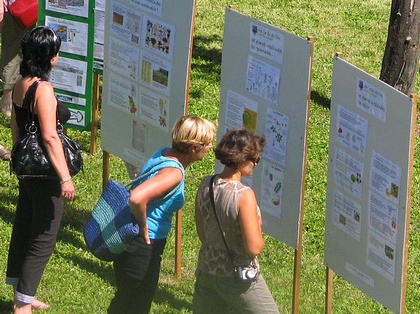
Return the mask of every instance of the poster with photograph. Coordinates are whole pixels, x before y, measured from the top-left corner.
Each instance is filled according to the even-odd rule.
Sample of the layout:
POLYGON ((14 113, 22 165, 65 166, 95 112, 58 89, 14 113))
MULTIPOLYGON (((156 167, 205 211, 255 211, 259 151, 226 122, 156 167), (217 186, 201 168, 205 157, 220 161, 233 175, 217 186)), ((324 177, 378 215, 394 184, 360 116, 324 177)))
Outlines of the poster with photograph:
POLYGON ((173 55, 173 50, 175 39, 175 27, 164 22, 147 16, 144 20, 144 28, 145 32, 144 36, 143 47, 149 49, 152 53, 160 56, 166 58, 172 59, 173 55))
POLYGON ((50 11, 63 14, 67 14, 87 18, 89 14, 89 0, 46 0, 46 4, 45 8, 50 11))
POLYGON ((54 87, 66 91, 78 93, 83 95, 86 93, 87 67, 87 62, 61 56, 60 57, 56 65, 52 70, 50 76, 50 80, 54 87))
POLYGON ((65 19, 58 18, 50 16, 46 16, 46 24, 54 30, 61 39, 61 46, 60 51, 74 54, 83 56, 87 56, 88 50, 88 24, 65 19))
POLYGON ((140 81, 141 83, 149 88, 168 96, 170 95, 170 91, 172 72, 172 66, 171 62, 167 60, 149 52, 145 51, 141 53, 139 62, 141 66, 140 81))
POLYGON ((250 98, 235 92, 231 90, 228 90, 226 102, 226 119, 225 121, 226 125, 235 128, 239 128, 243 127, 252 130, 256 130, 257 126, 258 110, 258 103, 254 100, 250 98))
POLYGON ((137 10, 122 3, 117 1, 112 1, 112 11, 110 17, 111 18, 110 25, 110 34, 113 38, 117 38, 128 42, 135 45, 140 45, 141 29, 143 15, 137 10))

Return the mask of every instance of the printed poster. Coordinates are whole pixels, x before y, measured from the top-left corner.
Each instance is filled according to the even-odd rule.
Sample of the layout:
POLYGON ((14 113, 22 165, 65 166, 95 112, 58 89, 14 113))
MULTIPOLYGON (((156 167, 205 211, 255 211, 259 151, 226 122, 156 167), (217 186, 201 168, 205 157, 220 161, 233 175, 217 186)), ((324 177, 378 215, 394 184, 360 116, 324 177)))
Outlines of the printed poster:
POLYGON ((339 105, 337 115, 337 142, 349 148, 362 157, 364 157, 366 152, 368 131, 368 120, 349 109, 339 105))
POLYGON ((69 58, 63 57, 59 57, 56 65, 51 71, 50 80, 54 87, 60 89, 85 95, 86 91, 87 69, 87 62, 77 60, 69 58))
POLYGON ((353 195, 359 199, 362 199, 362 193, 363 171, 364 166, 363 162, 353 157, 347 153, 343 150, 336 148, 335 154, 334 167, 334 180, 336 185, 346 190, 353 195))
POLYGON ((272 65, 270 63, 266 62, 261 59, 254 57, 250 55, 248 58, 247 72, 245 90, 271 103, 277 103, 279 97, 280 75, 280 68, 272 65))
POLYGON ((362 209, 360 203, 349 197, 337 190, 334 190, 333 199, 333 213, 332 217, 333 221, 333 225, 355 239, 360 241, 361 237, 361 213, 362 209))
POLYGON ((281 218, 282 199, 282 195, 284 183, 284 170, 269 162, 265 161, 262 164, 263 170, 262 174, 261 191, 261 208, 266 212, 275 217, 279 219, 281 218))
POLYGON ((395 164, 384 156, 375 151, 374 150, 372 157, 370 178, 371 178, 370 184, 370 188, 389 201, 398 204, 400 198, 399 191, 400 186, 401 182, 401 167, 395 164))
POLYGON ((226 119, 225 123, 231 127, 235 128, 239 128, 243 127, 252 130, 256 130, 257 119, 258 103, 253 100, 249 98, 239 94, 231 90, 227 90, 226 109, 226 119))
POLYGON ((65 19, 58 18, 49 16, 45 16, 45 21, 46 25, 53 29, 61 40, 61 44, 60 51, 79 55, 83 56, 87 56, 88 30, 88 24, 65 19))
POLYGON ((263 152, 264 156, 272 161, 281 165, 285 166, 286 155, 287 151, 287 146, 289 127, 289 117, 269 107, 268 106, 267 111, 265 129, 266 144, 263 152))
POLYGON ((284 40, 284 36, 279 32, 263 26, 256 23, 250 23, 250 46, 249 50, 254 53, 260 56, 268 59, 273 62, 281 64, 283 63, 284 40))
POLYGON ((374 85, 360 78, 357 78, 356 99, 357 97, 357 107, 376 118, 383 122, 386 122, 387 106, 387 98, 385 92, 374 85))

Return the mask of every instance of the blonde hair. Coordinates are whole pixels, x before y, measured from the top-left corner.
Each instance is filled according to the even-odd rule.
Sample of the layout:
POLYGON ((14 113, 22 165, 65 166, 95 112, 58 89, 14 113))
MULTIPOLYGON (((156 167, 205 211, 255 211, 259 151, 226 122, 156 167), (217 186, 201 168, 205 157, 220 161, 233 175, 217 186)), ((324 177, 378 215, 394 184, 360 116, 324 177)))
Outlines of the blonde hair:
POLYGON ((178 119, 174 126, 172 130, 172 148, 177 151, 181 153, 187 153, 193 145, 198 145, 204 146, 214 141, 216 134, 216 127, 213 122, 203 118, 197 116, 189 115, 184 115, 178 119))

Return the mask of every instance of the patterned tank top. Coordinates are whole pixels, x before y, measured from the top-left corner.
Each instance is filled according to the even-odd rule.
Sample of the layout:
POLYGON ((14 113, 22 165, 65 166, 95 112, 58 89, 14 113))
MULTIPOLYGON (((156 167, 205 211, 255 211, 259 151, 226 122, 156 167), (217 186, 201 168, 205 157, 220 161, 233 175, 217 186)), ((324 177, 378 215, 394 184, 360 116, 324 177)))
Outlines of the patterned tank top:
MULTIPOLYGON (((214 212, 209 194, 210 175, 202 181, 197 193, 197 208, 199 208, 202 217, 205 240, 200 247, 197 269, 209 274, 225 277, 229 277, 233 276, 234 270, 234 266, 245 266, 253 264, 259 266, 257 257, 253 258, 245 251, 244 243, 242 237, 238 215, 239 211, 239 201, 241 193, 250 188, 237 181, 226 181, 216 176, 213 189, 214 193, 216 211, 221 226, 224 232, 226 241, 230 251, 234 258, 233 264, 230 258, 223 240, 214 212)), ((260 210, 258 207, 258 213, 260 216, 260 210)))

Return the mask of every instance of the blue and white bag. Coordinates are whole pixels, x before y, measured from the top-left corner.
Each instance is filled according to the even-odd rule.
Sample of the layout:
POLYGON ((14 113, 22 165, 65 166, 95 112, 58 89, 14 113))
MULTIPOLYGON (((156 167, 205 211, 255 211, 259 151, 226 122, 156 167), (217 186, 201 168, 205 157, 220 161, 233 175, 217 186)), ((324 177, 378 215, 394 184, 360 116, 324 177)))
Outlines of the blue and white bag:
MULTIPOLYGON (((129 198, 131 190, 137 186, 150 176, 151 173, 156 172, 165 167, 175 167, 183 170, 182 164, 174 160, 165 160, 136 178, 128 184, 124 185, 113 179, 109 179, 99 199, 95 205, 84 227, 83 232, 85 242, 90 252, 99 259, 107 261, 111 261, 124 251, 128 243, 132 241, 139 233, 139 227, 134 217, 131 212, 129 204, 129 198)), ((164 198, 170 197, 176 191, 178 187, 174 187, 164 198)))

